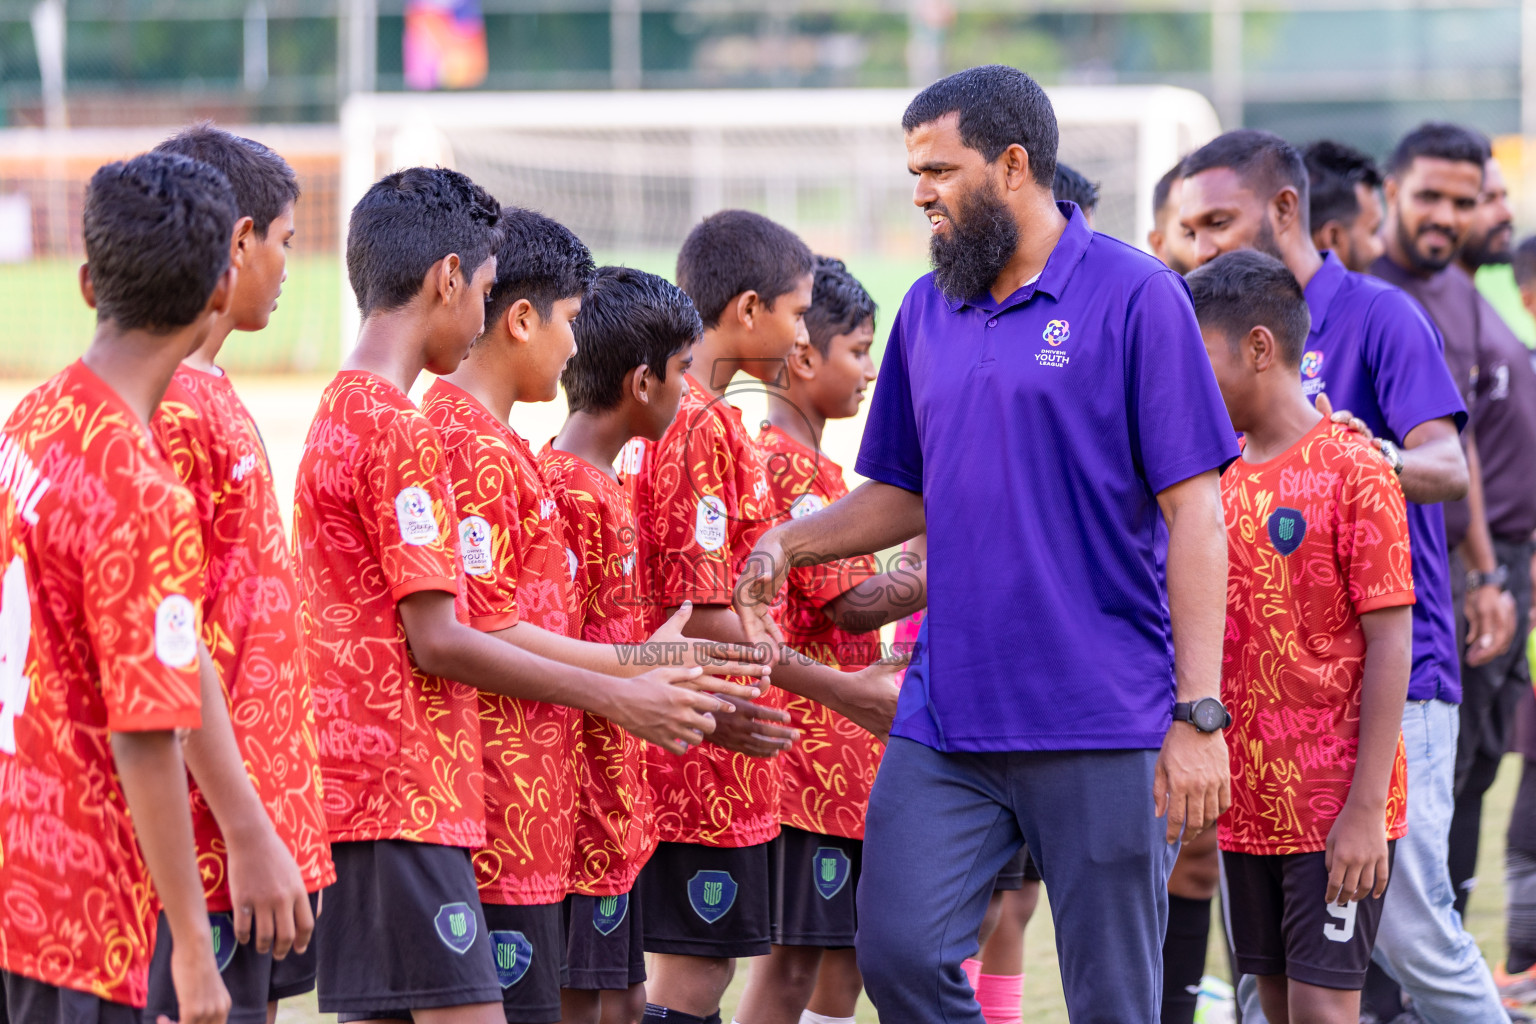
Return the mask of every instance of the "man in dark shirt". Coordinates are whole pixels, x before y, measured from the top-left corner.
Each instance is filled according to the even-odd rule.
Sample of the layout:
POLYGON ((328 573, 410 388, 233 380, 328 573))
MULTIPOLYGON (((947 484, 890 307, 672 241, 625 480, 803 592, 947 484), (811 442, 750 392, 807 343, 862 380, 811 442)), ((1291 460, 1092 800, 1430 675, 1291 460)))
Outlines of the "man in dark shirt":
POLYGON ((1349 270, 1364 274, 1384 250, 1379 233, 1384 214, 1379 192, 1383 181, 1375 162, 1367 155, 1347 145, 1330 140, 1319 140, 1307 146, 1303 153, 1309 179, 1310 225, 1314 244, 1319 251, 1333 251, 1349 270))

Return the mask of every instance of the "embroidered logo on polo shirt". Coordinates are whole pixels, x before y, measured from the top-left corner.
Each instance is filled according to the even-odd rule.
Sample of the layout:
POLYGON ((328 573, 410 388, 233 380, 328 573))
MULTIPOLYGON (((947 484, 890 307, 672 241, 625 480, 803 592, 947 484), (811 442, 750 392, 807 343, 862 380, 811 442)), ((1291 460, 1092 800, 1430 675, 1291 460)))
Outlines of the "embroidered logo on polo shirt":
POLYGON ((1051 319, 1042 332, 1042 338, 1050 347, 1040 350, 1036 355, 1037 363, 1044 367, 1065 368, 1070 360, 1070 355, 1058 349, 1070 336, 1069 323, 1063 319, 1051 319))
POLYGON ((1066 320, 1053 319, 1046 325, 1041 338, 1054 347, 1061 344, 1070 337, 1069 325, 1066 320))
POLYGON ((1301 365, 1301 371, 1304 376, 1310 379, 1318 377, 1323 364, 1323 353, 1315 350, 1304 353, 1301 365))

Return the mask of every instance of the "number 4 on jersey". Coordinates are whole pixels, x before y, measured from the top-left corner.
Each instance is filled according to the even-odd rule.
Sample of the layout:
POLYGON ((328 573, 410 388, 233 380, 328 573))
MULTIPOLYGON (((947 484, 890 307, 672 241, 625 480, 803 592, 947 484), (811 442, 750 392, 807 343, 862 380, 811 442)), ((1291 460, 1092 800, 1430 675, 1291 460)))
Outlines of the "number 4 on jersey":
POLYGON ((23 711, 29 695, 30 683, 26 670, 31 634, 31 609, 24 565, 20 556, 15 556, 6 569, 0 589, 0 751, 13 755, 16 749, 14 727, 15 720, 23 711))

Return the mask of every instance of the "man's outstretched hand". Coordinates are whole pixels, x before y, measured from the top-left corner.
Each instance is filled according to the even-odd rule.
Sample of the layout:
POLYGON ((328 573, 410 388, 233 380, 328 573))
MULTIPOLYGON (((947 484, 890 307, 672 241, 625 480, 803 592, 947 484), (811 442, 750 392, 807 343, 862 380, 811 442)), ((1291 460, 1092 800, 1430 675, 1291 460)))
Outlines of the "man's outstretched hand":
POLYGON ((759 541, 745 563, 734 590, 733 604, 749 642, 757 644, 771 643, 776 646, 784 642, 782 633, 772 614, 772 606, 786 579, 788 570, 787 560, 774 530, 769 530, 759 541))

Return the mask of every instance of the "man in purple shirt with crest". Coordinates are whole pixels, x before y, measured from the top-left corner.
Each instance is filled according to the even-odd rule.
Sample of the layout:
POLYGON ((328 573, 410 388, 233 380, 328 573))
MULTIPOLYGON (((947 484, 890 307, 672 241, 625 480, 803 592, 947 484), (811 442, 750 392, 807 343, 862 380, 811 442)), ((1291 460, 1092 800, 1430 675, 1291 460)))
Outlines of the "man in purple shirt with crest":
POLYGON ((788 565, 880 550, 927 530, 929 605, 869 808, 863 877, 858 895, 860 968, 883 1019, 915 1024, 983 1021, 963 973, 997 872, 1025 842, 1050 891, 1067 1005, 1075 1022, 1153 1021, 1158 1017, 1168 878, 1181 836, 1212 826, 1231 798, 1218 683, 1227 570, 1217 474, 1238 452, 1183 280, 1156 260, 1087 226, 1078 207, 1052 198, 1058 124, 1044 91, 1020 70, 988 65, 942 79, 914 98, 903 119, 916 203, 931 221, 934 271, 911 287, 893 324, 856 468, 870 481, 837 504, 765 534, 738 585, 736 602, 749 631, 773 632, 767 609, 788 565))
MULTIPOLYGON (((1465 496, 1469 479, 1457 432, 1467 419, 1465 407, 1443 359, 1441 338, 1417 302, 1381 280, 1347 270, 1334 254, 1315 251, 1308 221, 1308 175, 1299 151, 1268 132, 1241 130, 1224 134, 1184 159, 1180 219, 1202 264, 1229 250, 1256 249, 1282 259, 1303 287, 1313 321, 1301 366, 1304 390, 1327 412, 1348 410, 1360 431, 1372 436, 1398 476, 1406 498, 1415 592, 1412 670, 1403 726, 1408 762, 1408 834, 1398 841, 1373 959, 1400 982, 1426 1024, 1499 1024, 1508 1020, 1478 948, 1454 912, 1446 860, 1461 692, 1442 503, 1465 496)), ((1245 1023, 1265 1020, 1250 978, 1240 988, 1245 1023)))

